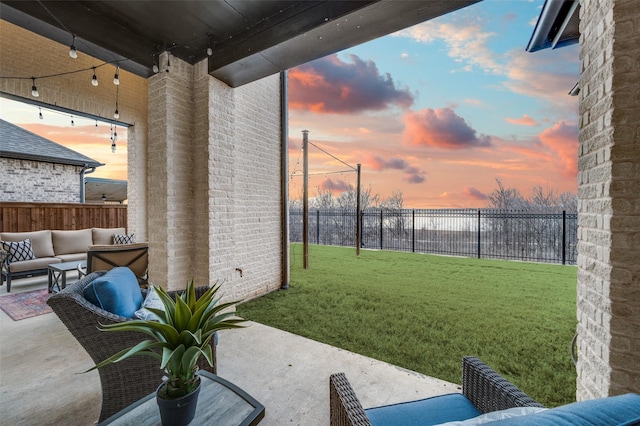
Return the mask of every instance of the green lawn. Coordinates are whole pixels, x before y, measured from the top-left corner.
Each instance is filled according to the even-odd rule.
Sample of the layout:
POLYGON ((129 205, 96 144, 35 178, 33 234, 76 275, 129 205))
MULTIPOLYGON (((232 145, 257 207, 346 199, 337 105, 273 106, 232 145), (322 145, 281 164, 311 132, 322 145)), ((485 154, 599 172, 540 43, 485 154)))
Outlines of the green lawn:
POLYGON ((461 358, 465 355, 476 355, 539 402, 551 407, 574 401, 576 373, 570 358, 570 343, 576 329, 576 267, 483 259, 462 258, 382 251, 362 251, 358 259, 353 248, 313 246, 309 250, 309 270, 302 269, 302 245, 294 244, 291 249, 291 277, 289 290, 275 292, 239 306, 238 313, 245 318, 455 383, 461 382, 461 358))

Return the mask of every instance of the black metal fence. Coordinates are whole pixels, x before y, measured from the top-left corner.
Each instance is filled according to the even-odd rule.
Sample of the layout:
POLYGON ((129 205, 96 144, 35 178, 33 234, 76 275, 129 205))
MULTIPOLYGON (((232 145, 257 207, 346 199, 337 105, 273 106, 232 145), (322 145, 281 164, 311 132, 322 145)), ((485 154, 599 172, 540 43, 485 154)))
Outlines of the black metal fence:
MULTIPOLYGON (((362 228, 361 248, 429 253, 484 258, 506 259, 565 264, 576 264, 577 252, 577 214, 560 213, 539 213, 485 209, 418 209, 384 210, 369 209, 361 213, 360 219, 362 228)), ((308 227, 309 231, 308 240, 311 244, 350 246, 355 246, 356 224, 355 210, 315 210, 309 210, 308 227)), ((292 209, 289 216, 291 242, 302 242, 302 210, 292 209)))

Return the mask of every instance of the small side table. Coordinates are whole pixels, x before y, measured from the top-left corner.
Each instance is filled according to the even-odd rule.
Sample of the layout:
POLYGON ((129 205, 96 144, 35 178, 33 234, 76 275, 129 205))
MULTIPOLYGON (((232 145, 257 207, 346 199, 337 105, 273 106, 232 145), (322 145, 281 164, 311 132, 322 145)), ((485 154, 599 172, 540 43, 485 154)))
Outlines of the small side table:
POLYGON ((86 260, 78 261, 65 262, 54 264, 48 265, 48 292, 52 293, 54 289, 54 286, 57 287, 58 291, 66 287, 66 273, 77 269, 79 265, 82 267, 86 267, 86 260))
MULTIPOLYGON (((206 371, 200 371, 201 381, 201 388, 198 399, 196 413, 190 425, 243 426, 255 426, 264 418, 265 410, 264 406, 240 388, 225 379, 206 371)), ((97 426, 116 425, 156 426, 161 425, 159 409, 156 400, 156 392, 152 393, 103 421, 97 426)))

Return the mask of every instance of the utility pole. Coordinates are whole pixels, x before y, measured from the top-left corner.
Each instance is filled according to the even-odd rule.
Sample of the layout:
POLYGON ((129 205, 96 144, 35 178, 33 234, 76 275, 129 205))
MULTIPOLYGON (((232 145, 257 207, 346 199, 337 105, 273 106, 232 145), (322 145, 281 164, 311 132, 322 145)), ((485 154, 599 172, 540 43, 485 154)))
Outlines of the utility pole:
POLYGON ((360 216, 361 206, 361 164, 357 164, 357 184, 356 207, 356 254, 358 257, 360 253, 361 239, 361 220, 360 216))
POLYGON ((308 198, 308 130, 303 130, 303 206, 303 268, 308 270, 308 198))

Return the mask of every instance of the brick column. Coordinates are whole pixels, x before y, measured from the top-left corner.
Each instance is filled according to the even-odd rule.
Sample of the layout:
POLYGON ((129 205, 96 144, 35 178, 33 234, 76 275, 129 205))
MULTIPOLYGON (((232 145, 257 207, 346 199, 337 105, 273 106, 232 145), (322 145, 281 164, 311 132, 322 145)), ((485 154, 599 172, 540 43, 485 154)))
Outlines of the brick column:
POLYGON ((581 400, 630 392, 640 392, 640 128, 639 124, 640 98, 638 86, 640 71, 640 9, 636 0, 581 0, 581 49, 579 179, 578 314, 578 364, 577 399, 581 400))
POLYGON ((149 279, 155 284, 171 290, 185 288, 187 278, 193 277, 194 240, 194 210, 192 177, 194 156, 193 149, 193 66, 174 57, 170 57, 171 67, 169 72, 165 72, 167 57, 166 53, 161 56, 161 71, 149 79, 149 133, 147 160, 147 188, 148 239, 150 244, 150 266, 149 279))

